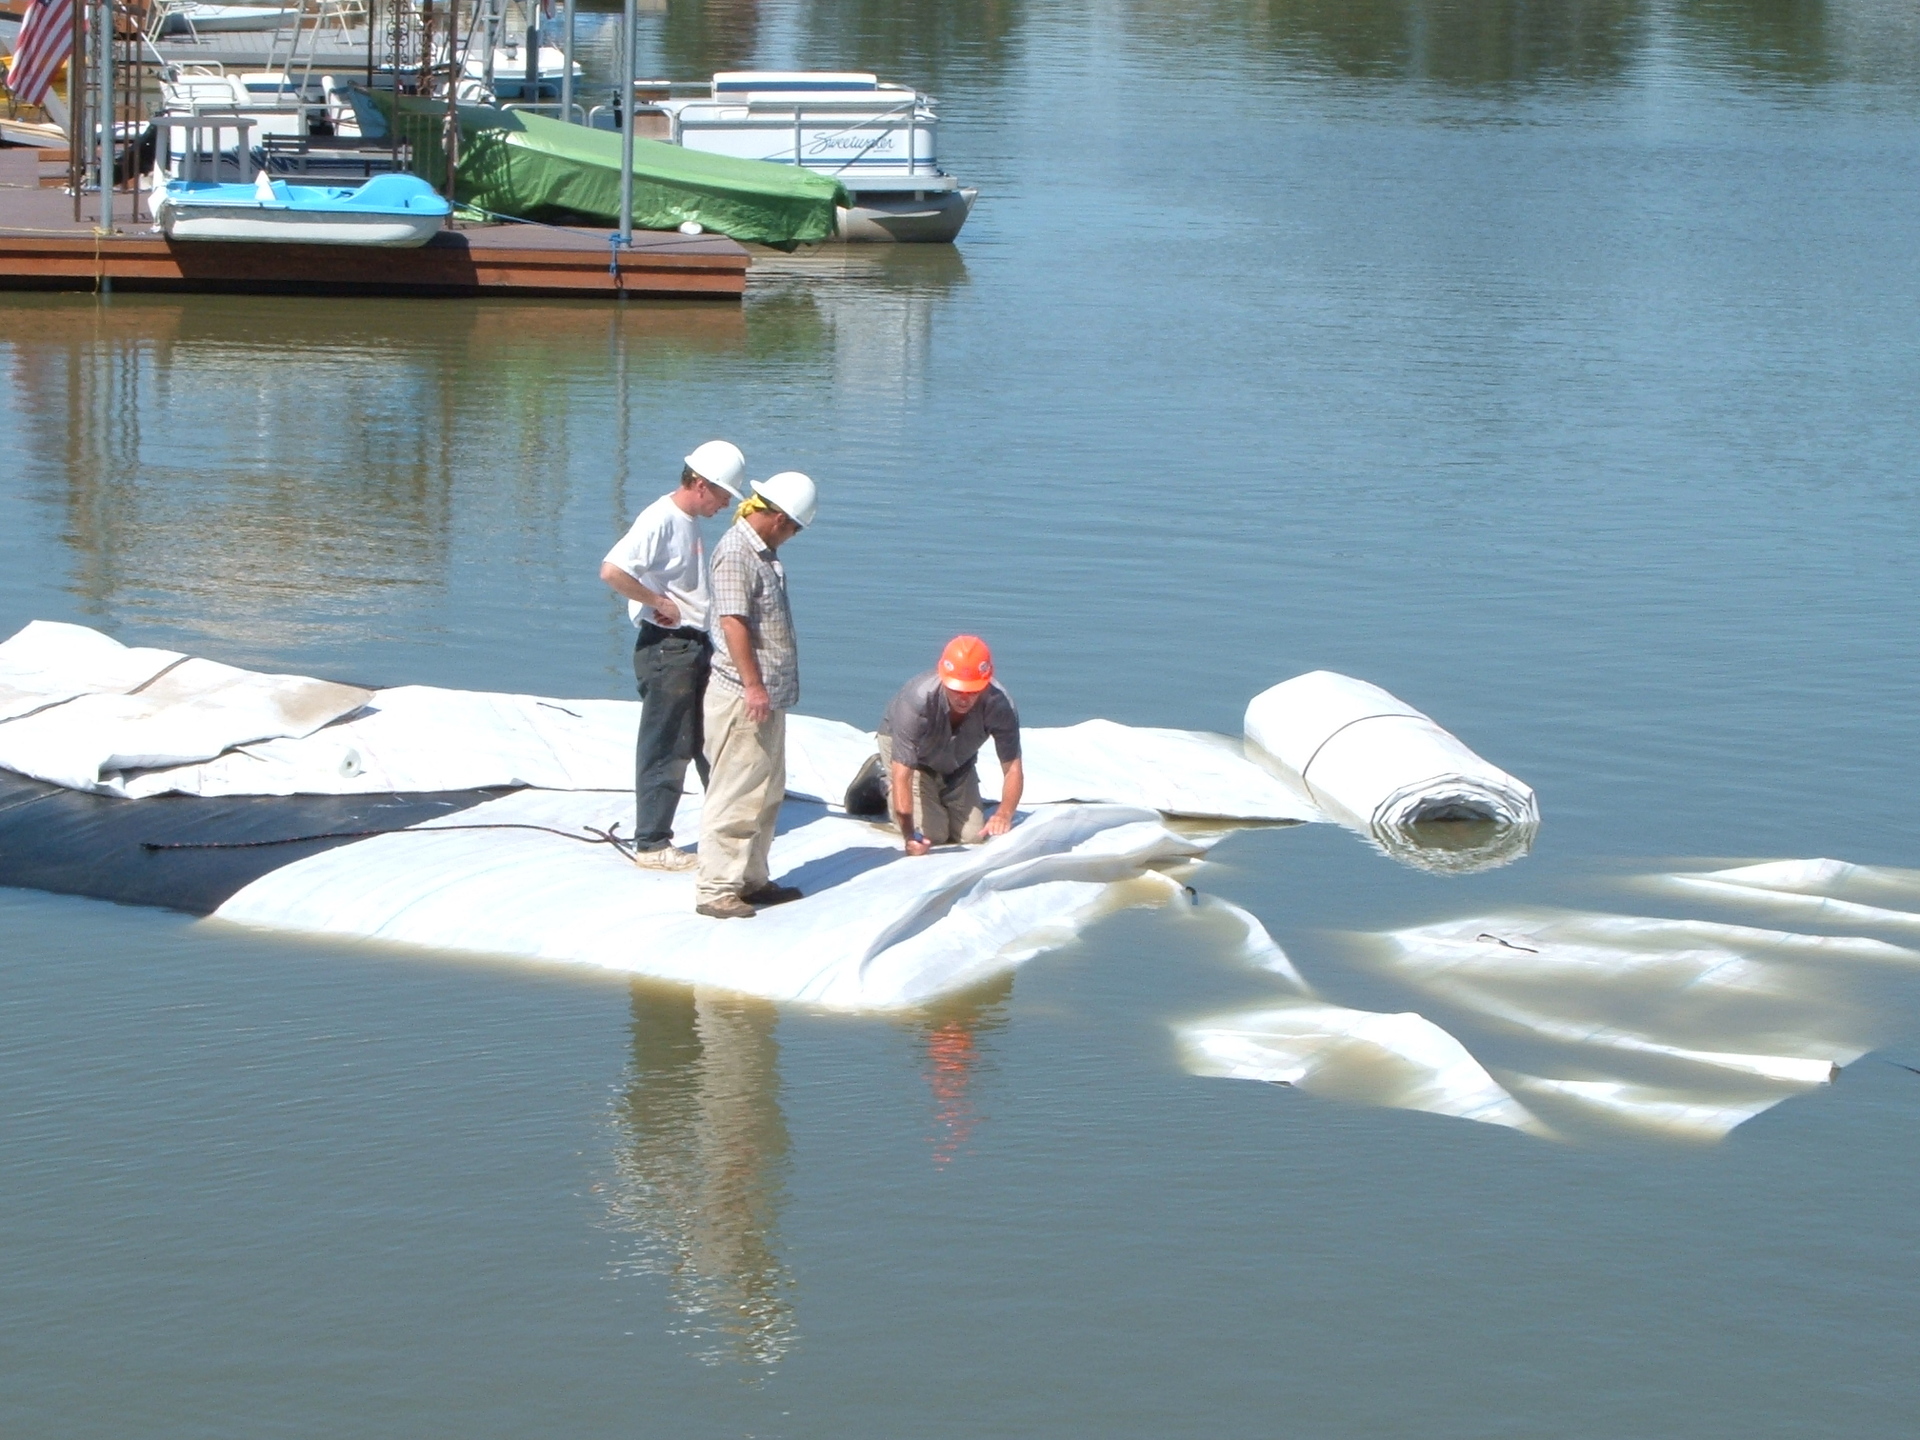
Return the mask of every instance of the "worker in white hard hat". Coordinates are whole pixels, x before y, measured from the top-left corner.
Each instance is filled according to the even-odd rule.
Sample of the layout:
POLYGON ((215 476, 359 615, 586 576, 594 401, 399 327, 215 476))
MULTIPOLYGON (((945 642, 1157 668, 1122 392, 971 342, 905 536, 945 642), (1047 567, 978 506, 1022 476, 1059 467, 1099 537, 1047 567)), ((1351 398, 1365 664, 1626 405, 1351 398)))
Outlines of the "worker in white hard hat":
POLYGON ((710 440, 685 457, 678 487, 647 506, 602 562, 600 578, 628 601, 629 618, 639 631, 632 661, 643 706, 636 749, 634 861, 647 869, 691 870, 697 863, 693 855, 672 845, 673 823, 690 761, 705 781, 708 772, 703 743, 703 710, 711 666, 711 583, 706 549, 699 524, 742 496, 746 466, 740 449, 725 440, 710 440))
POLYGON ((779 548, 813 522, 818 491, 809 476, 790 470, 752 483, 753 495, 737 509, 734 524, 716 545, 712 562, 714 632, 717 648, 704 713, 706 756, 709 768, 702 817, 696 911, 715 919, 752 918, 758 908, 802 898, 798 889, 773 883, 767 863, 786 782, 785 743, 786 714, 799 700, 797 649, 779 548))

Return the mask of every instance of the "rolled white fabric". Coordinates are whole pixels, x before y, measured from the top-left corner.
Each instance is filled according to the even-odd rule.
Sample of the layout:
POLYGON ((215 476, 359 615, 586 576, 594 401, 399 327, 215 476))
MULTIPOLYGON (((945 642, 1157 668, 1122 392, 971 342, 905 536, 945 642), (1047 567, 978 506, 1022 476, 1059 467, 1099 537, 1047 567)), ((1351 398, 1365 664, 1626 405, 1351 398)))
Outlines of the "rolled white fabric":
POLYGON ((1247 707, 1244 735, 1329 816, 1371 837, 1387 854, 1429 870, 1470 871, 1507 863, 1528 851, 1540 820, 1532 788, 1474 753, 1431 719, 1373 684, 1331 672, 1313 671, 1257 694, 1247 707), (1414 828, 1433 821, 1469 821, 1491 826, 1460 847, 1414 828))

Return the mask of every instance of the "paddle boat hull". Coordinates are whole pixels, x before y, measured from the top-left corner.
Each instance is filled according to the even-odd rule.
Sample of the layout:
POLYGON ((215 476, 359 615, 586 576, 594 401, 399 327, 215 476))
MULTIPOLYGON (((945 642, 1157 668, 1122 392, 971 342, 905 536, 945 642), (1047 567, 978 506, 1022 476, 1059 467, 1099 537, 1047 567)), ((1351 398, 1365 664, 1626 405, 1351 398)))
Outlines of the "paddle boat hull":
POLYGON ((254 185, 169 181, 155 190, 151 210, 157 226, 171 240, 410 248, 425 245, 442 226, 452 207, 426 183, 413 175, 393 174, 377 176, 356 189, 292 185, 262 179, 254 185))

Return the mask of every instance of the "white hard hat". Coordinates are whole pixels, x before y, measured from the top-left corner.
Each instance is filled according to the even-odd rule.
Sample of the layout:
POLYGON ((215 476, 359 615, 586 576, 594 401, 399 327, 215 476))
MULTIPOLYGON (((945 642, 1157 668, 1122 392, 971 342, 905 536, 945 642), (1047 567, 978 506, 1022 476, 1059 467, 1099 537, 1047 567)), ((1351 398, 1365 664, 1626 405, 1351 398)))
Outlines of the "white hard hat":
POLYGON ((803 473, 795 471, 779 472, 764 481, 752 481, 752 489, 804 529, 813 522, 817 506, 817 488, 814 481, 803 473))
POLYGON ((684 458, 684 463, 700 476, 726 491, 736 499, 745 499, 741 486, 745 478, 745 460, 740 448, 725 440, 711 440, 700 445, 684 458))

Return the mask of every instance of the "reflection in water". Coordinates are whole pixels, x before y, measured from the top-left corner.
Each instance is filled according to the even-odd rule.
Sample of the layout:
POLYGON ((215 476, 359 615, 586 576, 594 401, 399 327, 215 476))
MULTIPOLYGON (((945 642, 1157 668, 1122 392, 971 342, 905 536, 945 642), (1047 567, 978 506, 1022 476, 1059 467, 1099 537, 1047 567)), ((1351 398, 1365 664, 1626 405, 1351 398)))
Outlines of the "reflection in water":
POLYGON ((917 1028, 924 1050, 923 1074, 933 1097, 931 1141, 933 1167, 944 1170, 965 1149, 982 1117, 975 1106, 982 1071, 990 1061, 981 1039, 1007 1024, 1007 1007, 1014 983, 1010 972, 978 990, 922 1014, 917 1028))
POLYGON ((874 424, 903 419, 910 408, 923 404, 936 322, 946 299, 967 282, 966 265, 953 246, 828 246, 798 255, 756 254, 748 306, 749 346, 756 356, 767 350, 814 353, 826 367, 835 404, 874 424))
POLYGON ((639 1241, 619 1270, 666 1277, 678 1333, 690 1339, 700 1359, 770 1367, 783 1357, 795 1340, 791 1274, 777 1253, 790 1141, 780 1103, 774 1006, 718 992, 670 990, 636 983, 632 992, 632 1063, 629 1081, 612 1109, 618 1132, 609 1220, 639 1241))
POLYGON ((1645 0, 1485 0, 1255 0, 1240 5, 1224 0, 1198 7, 1161 0, 1136 0, 1135 15, 1165 43, 1198 33, 1233 34, 1246 50, 1295 57, 1349 76, 1428 80, 1462 86, 1552 79, 1585 80, 1616 78, 1626 72, 1643 44, 1649 7, 1645 0))
POLYGON ((1018 36, 1027 18, 1026 0, 950 0, 912 5, 890 0, 814 0, 804 6, 800 61, 809 68, 867 70, 889 80, 938 93, 953 79, 972 85, 990 82, 1018 58, 1018 36))
POLYGON ((110 624, 149 611, 216 641, 224 657, 243 662, 285 654, 342 625, 370 624, 404 606, 407 590, 447 586, 457 521, 515 535, 557 526, 580 397, 604 391, 572 382, 622 364, 639 383, 742 345, 745 319, 732 305, 593 306, 502 301, 415 305, 399 327, 390 305, 279 300, 20 297, 8 302, 32 328, 33 342, 4 347, 31 494, 59 512, 85 614, 110 624), (479 492, 457 498, 462 478, 479 492))

